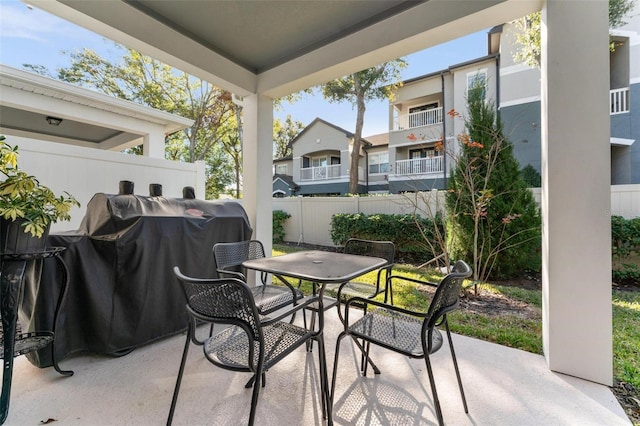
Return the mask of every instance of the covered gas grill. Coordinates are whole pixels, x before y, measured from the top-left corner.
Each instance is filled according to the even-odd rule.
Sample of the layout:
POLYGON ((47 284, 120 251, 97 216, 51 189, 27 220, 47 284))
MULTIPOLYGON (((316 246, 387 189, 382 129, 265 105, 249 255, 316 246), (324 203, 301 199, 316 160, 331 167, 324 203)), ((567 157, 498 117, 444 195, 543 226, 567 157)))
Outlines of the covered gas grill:
MULTIPOLYGON (((189 198, 170 199, 159 196, 141 196, 130 194, 110 195, 99 193, 88 203, 86 214, 78 231, 49 235, 48 246, 65 247, 62 257, 69 272, 68 286, 56 323, 56 357, 59 361, 70 354, 87 351, 101 354, 122 355, 139 346, 184 330, 187 323, 184 297, 172 271, 175 265, 190 276, 206 278, 216 277, 212 254, 212 246, 218 242, 240 241, 250 239, 252 232, 246 212, 238 202, 206 201, 189 198)), ((53 330, 56 304, 60 290, 61 270, 52 262, 46 260, 32 266, 26 278, 24 298, 19 312, 23 330, 53 330), (42 274, 37 273, 41 264, 42 274)), ((45 349, 29 354, 30 362, 41 367, 52 366, 51 349, 45 349)))

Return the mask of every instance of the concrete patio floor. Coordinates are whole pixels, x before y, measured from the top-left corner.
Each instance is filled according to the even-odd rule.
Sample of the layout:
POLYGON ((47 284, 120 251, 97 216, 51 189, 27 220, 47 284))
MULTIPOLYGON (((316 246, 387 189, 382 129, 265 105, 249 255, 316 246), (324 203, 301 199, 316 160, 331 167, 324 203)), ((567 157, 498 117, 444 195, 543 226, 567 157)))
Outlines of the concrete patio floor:
MULTIPOLYGON (((449 352, 447 346, 432 357, 445 423, 455 425, 627 425, 631 424, 608 387, 549 371, 542 356, 462 336, 454 335, 454 342, 470 413, 464 413, 449 352)), ((62 368, 76 371, 73 377, 61 377, 53 368, 39 369, 22 357, 16 359, 9 415, 6 425, 38 425, 47 422, 64 425, 161 425, 166 421, 184 342, 184 335, 179 335, 139 348, 120 358, 86 355, 70 357, 60 363, 62 368)), ((379 376, 358 377, 359 354, 350 340, 345 338, 342 344, 334 405, 334 423, 340 425, 431 425, 437 423, 423 360, 412 360, 378 348, 372 349, 372 356, 382 371, 379 376)), ((243 387, 250 375, 222 370, 210 364, 202 355, 201 348, 192 344, 174 419, 174 425, 241 425, 247 423, 251 392, 243 387)), ((261 391, 256 420, 256 425, 324 425, 319 398, 317 351, 307 353, 301 348, 267 373, 267 385, 261 391)), ((332 369, 336 337, 342 327, 333 309, 326 314, 326 340, 328 365, 332 369)), ((208 331, 202 326, 200 333, 208 331)))

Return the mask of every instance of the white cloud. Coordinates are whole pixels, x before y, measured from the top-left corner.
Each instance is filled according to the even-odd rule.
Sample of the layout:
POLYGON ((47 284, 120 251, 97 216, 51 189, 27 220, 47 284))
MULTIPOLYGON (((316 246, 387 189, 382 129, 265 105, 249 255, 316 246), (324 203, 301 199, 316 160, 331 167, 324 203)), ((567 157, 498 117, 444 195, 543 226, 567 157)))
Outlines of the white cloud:
POLYGON ((55 45, 57 39, 61 38, 70 39, 81 39, 85 38, 90 34, 95 36, 94 34, 77 26, 48 13, 35 8, 30 8, 20 1, 0 0, 0 26, 3 38, 7 39, 12 38, 32 40, 43 43, 55 45))

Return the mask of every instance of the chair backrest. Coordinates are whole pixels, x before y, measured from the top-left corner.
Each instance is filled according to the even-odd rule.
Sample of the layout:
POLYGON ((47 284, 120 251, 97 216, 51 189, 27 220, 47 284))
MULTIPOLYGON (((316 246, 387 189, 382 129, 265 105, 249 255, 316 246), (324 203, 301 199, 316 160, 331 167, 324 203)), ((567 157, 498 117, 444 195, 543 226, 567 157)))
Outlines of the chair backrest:
POLYGON ((347 240, 344 247, 344 253, 383 258, 387 260, 387 264, 378 270, 377 281, 380 286, 381 278, 384 270, 386 273, 386 277, 388 277, 395 262, 395 246, 393 242, 389 241, 378 241, 353 238, 347 240))
POLYGON ((248 333, 252 333, 254 339, 260 339, 259 318, 251 290, 243 281, 233 278, 207 279, 191 278, 182 274, 178 267, 174 267, 174 272, 183 290, 188 308, 191 312, 201 319, 222 324, 232 324, 242 326, 248 333))
POLYGON ((393 242, 389 241, 377 241, 352 238, 345 243, 343 252, 347 254, 353 254, 366 256, 383 258, 387 260, 387 265, 392 265, 395 261, 395 246, 393 242))
POLYGON ((429 307, 426 318, 427 326, 431 328, 436 325, 440 318, 448 312, 457 308, 459 304, 459 296, 464 279, 468 278, 472 275, 472 271, 470 267, 465 261, 458 260, 452 269, 452 272, 445 276, 438 285, 429 307))
POLYGON ((241 267, 242 261, 266 257, 265 256, 264 248, 261 242, 257 240, 248 240, 246 241, 223 243, 216 243, 213 248, 213 252, 214 262, 216 270, 220 271, 239 272, 245 275, 244 268, 241 267))

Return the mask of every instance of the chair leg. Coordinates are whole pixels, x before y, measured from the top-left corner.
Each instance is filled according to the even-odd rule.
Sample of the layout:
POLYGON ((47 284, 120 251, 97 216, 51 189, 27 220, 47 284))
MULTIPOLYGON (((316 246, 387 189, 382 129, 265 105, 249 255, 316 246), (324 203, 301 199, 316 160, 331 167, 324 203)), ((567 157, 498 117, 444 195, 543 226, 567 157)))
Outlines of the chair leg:
MULTIPOLYGON (((315 327, 316 312, 312 310, 311 315, 310 328, 312 331, 315 327)), ((307 352, 312 352, 313 348, 313 343, 314 341, 315 340, 311 339, 306 341, 306 348, 307 352)), ((305 329, 306 327, 306 320, 305 322, 305 329)))
POLYGON ((261 380, 264 376, 264 372, 260 373, 262 371, 264 364, 264 360, 261 356, 258 366, 257 372, 253 375, 254 380, 250 413, 248 425, 253 426, 255 421, 255 417, 257 409, 257 405, 261 384, 261 380))
POLYGON ((190 321, 189 324, 184 348, 180 366, 176 383, 172 399, 170 410, 167 421, 167 426, 171 425, 174 414, 182 378, 188 354, 190 341, 192 337, 193 327, 194 322, 190 321))
MULTIPOLYGON (((305 330, 308 330, 306 313, 307 311, 307 309, 303 308, 302 312, 303 318, 303 326, 305 330)), ((308 340, 305 344, 306 350, 308 353, 310 350, 310 344, 308 340)))
POLYGON ((464 408, 465 413, 468 413, 468 409, 466 399, 464 392, 460 374, 455 353, 450 331, 447 323, 445 321, 445 325, 449 342, 450 351, 452 356, 454 367, 456 374, 459 387, 464 408))
POLYGON ((443 426, 444 424, 441 408, 438 397, 432 368, 428 354, 425 354, 425 361, 427 369, 434 402, 434 405, 439 425, 443 426))
MULTIPOLYGON (((254 374, 245 385, 245 388, 249 389, 250 387, 251 389, 255 381, 255 374, 254 374)), ((262 387, 265 387, 266 385, 266 373, 263 372, 262 375, 262 387)))
POLYGON ((328 419, 328 424, 332 425, 332 410, 329 391, 328 374, 325 347, 322 334, 318 339, 318 352, 320 372, 320 385, 322 397, 323 418, 328 419))
MULTIPOLYGON (((196 334, 197 326, 197 322, 195 318, 190 319, 193 323, 193 333, 191 337, 193 343, 196 345, 202 346, 204 343, 206 339, 205 339, 201 341, 197 339, 196 334)), ((213 330, 214 324, 212 323, 210 327, 210 331, 209 336, 210 338, 213 334, 213 330)))
POLYGON ((255 380, 255 375, 256 374, 252 375, 248 382, 245 384, 245 388, 250 389, 248 388, 252 388, 253 385, 255 380))
POLYGON ((338 362, 339 356, 340 344, 343 338, 347 335, 345 332, 341 332, 337 338, 334 359, 333 369, 332 376, 331 389, 329 393, 329 401, 330 399, 329 405, 333 407, 333 403, 335 395, 335 387, 337 376, 337 372, 338 362))
MULTIPOLYGON (((362 353, 363 359, 361 365, 361 369, 363 376, 366 376, 370 360, 369 355, 370 346, 370 342, 365 342, 363 339, 363 344, 362 353)), ((378 374, 380 374, 378 369, 378 374)), ((377 366, 376 369, 377 371, 377 366)))

